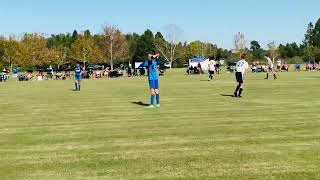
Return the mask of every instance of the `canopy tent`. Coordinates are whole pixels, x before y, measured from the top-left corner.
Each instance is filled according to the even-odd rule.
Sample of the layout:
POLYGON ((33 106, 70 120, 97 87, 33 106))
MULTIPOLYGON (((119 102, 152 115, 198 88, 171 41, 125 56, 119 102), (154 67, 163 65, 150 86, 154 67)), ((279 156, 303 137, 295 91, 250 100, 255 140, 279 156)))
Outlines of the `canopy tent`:
POLYGON ((205 71, 208 70, 209 60, 210 59, 205 59, 205 58, 201 56, 197 56, 199 57, 196 57, 192 59, 189 60, 189 67, 198 67, 199 62, 203 71, 204 69, 205 71))

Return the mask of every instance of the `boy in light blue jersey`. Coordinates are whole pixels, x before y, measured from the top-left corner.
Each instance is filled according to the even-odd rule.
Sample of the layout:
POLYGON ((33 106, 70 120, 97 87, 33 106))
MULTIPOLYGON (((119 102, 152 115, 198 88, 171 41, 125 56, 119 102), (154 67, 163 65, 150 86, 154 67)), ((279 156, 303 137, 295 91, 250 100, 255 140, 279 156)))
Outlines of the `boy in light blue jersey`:
POLYGON ((74 71, 75 88, 75 91, 80 91, 80 83, 82 79, 82 75, 81 77, 82 72, 81 68, 79 64, 77 64, 74 71))
POLYGON ((147 68, 149 84, 151 96, 150 99, 150 106, 148 107, 153 108, 154 106, 154 99, 156 96, 157 105, 155 106, 160 107, 160 96, 159 91, 158 72, 158 66, 157 61, 159 57, 159 55, 158 54, 154 55, 153 54, 149 54, 148 56, 148 60, 147 60, 143 62, 143 66, 147 68))

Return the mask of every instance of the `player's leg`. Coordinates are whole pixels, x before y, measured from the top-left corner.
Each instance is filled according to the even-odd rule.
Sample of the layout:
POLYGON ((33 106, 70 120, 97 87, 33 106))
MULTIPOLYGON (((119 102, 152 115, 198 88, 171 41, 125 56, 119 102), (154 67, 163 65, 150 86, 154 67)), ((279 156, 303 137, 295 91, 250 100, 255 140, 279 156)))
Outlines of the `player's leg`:
POLYGON ((157 105, 157 107, 160 107, 160 98, 159 87, 159 83, 157 79, 155 82, 155 90, 157 105))
POLYGON ((154 99, 155 93, 155 89, 150 89, 150 95, 151 93, 150 98, 150 106, 148 107, 154 107, 154 99))
POLYGON ((154 80, 150 80, 149 82, 150 92, 150 106, 149 107, 153 108, 154 107, 154 103, 155 89, 155 81, 154 80))
POLYGON ((239 92, 238 97, 242 97, 243 87, 243 83, 239 83, 240 89, 239 87, 239 92))
POLYGON ((238 84, 235 90, 234 95, 236 98, 238 96, 238 92, 241 86, 241 77, 240 76, 241 74, 237 72, 236 75, 236 79, 238 83, 238 84))
POLYGON ((272 70, 272 72, 275 80, 276 78, 277 80, 276 74, 274 70, 272 70))
POLYGON ((81 85, 81 80, 78 80, 78 91, 80 91, 81 85))
POLYGON ((267 69, 269 70, 267 70, 265 79, 268 79, 269 77, 270 68, 267 69))
POLYGON ((78 91, 78 84, 77 80, 74 81, 75 85, 75 91, 78 91))

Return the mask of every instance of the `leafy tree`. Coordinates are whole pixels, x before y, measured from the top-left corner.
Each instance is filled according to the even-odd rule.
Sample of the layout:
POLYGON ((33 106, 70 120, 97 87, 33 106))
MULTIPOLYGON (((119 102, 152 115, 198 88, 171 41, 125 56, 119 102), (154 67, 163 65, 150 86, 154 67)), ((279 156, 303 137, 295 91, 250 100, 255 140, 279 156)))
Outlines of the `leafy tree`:
POLYGON ((155 52, 156 50, 154 43, 154 36, 151 30, 147 29, 139 38, 137 42, 137 46, 136 53, 137 59, 140 60, 146 59, 149 52, 155 52))
POLYGON ((306 45, 304 46, 313 45, 314 45, 315 32, 314 27, 312 22, 311 21, 308 25, 307 31, 305 35, 305 40, 302 42, 306 45))
POLYGON ((52 62, 54 58, 54 53, 50 50, 47 47, 47 39, 43 36, 40 34, 34 33, 32 34, 25 34, 22 39, 23 47, 22 45, 22 50, 24 58, 24 65, 33 67, 36 66, 41 66, 50 64, 50 62, 52 62))
POLYGON ((155 37, 155 44, 156 48, 161 54, 168 63, 170 63, 170 67, 172 67, 172 63, 177 59, 176 54, 176 49, 178 44, 181 39, 182 31, 180 28, 175 25, 171 24, 166 27, 166 40, 159 31, 155 37))
POLYGON ((103 52, 105 57, 110 60, 111 70, 113 70, 114 61, 124 59, 128 57, 128 44, 126 38, 117 27, 113 26, 106 26, 105 28, 104 26, 102 38, 100 42, 101 48, 103 52))
POLYGON ((195 41, 191 42, 188 46, 188 50, 189 52, 193 57, 198 56, 204 56, 203 49, 203 43, 200 41, 195 41))
POLYGON ((315 25, 314 30, 314 41, 313 45, 319 47, 320 47, 320 18, 319 18, 315 25))
POLYGON ((21 43, 14 37, 12 36, 7 39, 3 38, 0 39, 0 53, 2 61, 11 69, 12 69, 13 65, 20 65, 20 62, 23 56, 22 57, 21 47, 21 43))
POLYGON ((234 49, 233 53, 237 54, 237 55, 241 56, 241 54, 245 53, 246 49, 246 42, 244 34, 240 32, 238 32, 234 37, 234 49))
POLYGON ((89 62, 95 62, 99 61, 102 57, 102 53, 101 50, 92 36, 86 35, 78 35, 78 36, 75 42, 71 45, 70 56, 73 59, 79 61, 77 60, 81 60, 84 64, 85 67, 86 65, 86 63, 89 62))
POLYGON ((268 51, 269 55, 272 57, 273 63, 277 57, 278 59, 279 53, 279 48, 274 41, 272 42, 271 42, 267 45, 268 47, 268 51))

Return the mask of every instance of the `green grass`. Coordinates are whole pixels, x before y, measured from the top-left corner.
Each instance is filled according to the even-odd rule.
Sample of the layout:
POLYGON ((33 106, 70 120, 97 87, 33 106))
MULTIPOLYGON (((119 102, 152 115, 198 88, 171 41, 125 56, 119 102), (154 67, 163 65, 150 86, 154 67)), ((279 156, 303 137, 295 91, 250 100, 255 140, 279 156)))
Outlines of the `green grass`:
POLYGON ((240 99, 225 96, 233 93, 235 83, 233 74, 224 74, 216 76, 214 81, 208 83, 206 75, 198 76, 184 76, 184 70, 173 70, 160 79, 162 108, 148 109, 133 102, 149 103, 148 87, 146 78, 129 78, 84 80, 82 86, 82 91, 78 93, 73 91, 73 81, 14 82, 0 83, 0 179, 174 179, 320 179, 320 100, 319 96, 320 72, 297 72, 281 73, 278 80, 264 80, 264 74, 247 74, 244 98, 240 99))

